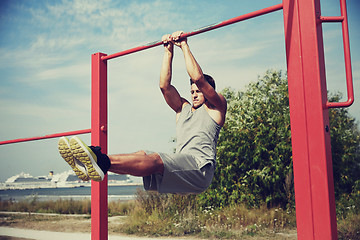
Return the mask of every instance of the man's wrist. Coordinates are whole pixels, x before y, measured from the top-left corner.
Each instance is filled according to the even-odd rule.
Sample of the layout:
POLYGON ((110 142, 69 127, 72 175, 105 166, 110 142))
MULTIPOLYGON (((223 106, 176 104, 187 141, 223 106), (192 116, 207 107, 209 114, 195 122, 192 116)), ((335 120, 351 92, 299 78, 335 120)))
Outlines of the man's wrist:
POLYGON ((170 57, 171 56, 172 58, 173 54, 173 50, 170 50, 165 48, 165 52, 164 53, 168 56, 170 57))
POLYGON ((186 41, 182 41, 184 42, 181 42, 180 47, 183 51, 185 48, 188 48, 188 45, 186 41))

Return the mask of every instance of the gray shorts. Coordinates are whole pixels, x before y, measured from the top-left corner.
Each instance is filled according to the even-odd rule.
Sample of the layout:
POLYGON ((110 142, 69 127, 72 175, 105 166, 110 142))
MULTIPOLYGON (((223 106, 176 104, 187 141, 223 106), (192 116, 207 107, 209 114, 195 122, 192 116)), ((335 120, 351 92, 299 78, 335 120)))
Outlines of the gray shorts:
MULTIPOLYGON (((203 160, 188 154, 184 154, 180 153, 176 154, 172 154, 158 153, 160 156, 164 164, 164 174, 154 174, 149 176, 143 177, 144 188, 148 191, 157 191, 160 193, 166 193, 189 194, 191 193, 196 194, 203 192, 210 186, 214 173, 215 167, 213 161, 203 160)), ((148 154, 150 154, 154 152, 144 151, 148 154)))

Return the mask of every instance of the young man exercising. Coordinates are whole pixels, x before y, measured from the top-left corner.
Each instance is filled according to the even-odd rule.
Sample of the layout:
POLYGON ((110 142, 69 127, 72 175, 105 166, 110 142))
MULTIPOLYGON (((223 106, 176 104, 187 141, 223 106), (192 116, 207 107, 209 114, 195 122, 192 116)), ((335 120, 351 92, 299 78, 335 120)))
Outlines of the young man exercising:
POLYGON ((206 190, 211 183, 214 173, 216 162, 216 145, 220 130, 224 124, 227 107, 226 99, 215 91, 215 82, 210 76, 204 74, 191 52, 186 38, 181 38, 182 30, 172 34, 164 35, 162 39, 165 51, 163 58, 160 76, 160 89, 167 103, 176 112, 176 126, 177 142, 176 153, 171 154, 142 151, 130 154, 104 155, 99 147, 87 146, 78 137, 74 137, 69 140, 65 137, 59 139, 58 147, 61 155, 72 168, 79 178, 85 181, 91 179, 95 181, 102 181, 105 175, 109 171, 120 174, 126 174, 143 177, 144 186, 145 190, 153 190, 163 193, 200 193, 206 190), (174 54, 174 44, 182 50, 187 71, 190 77, 192 106, 186 99, 182 98, 176 89, 171 83, 172 73, 172 62, 174 54))

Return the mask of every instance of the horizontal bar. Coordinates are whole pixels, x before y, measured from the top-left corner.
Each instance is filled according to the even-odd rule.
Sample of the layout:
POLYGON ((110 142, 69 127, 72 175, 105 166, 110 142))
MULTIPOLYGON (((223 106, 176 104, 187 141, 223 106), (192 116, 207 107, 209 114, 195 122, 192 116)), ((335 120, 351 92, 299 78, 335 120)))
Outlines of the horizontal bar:
POLYGON ((91 133, 91 129, 86 129, 84 130, 71 131, 69 132, 57 133, 48 135, 35 137, 27 138, 16 139, 12 140, 2 141, 1 140, 0 145, 2 145, 16 143, 31 141, 47 139, 51 138, 55 138, 65 136, 75 135, 91 133))
POLYGON ((344 17, 343 16, 339 16, 329 17, 321 16, 320 19, 322 22, 340 22, 344 21, 344 17))
MULTIPOLYGON (((281 10, 283 7, 282 3, 277 5, 276 5, 266 8, 249 13, 218 23, 201 28, 194 31, 182 34, 182 37, 188 37, 192 36, 212 30, 232 24, 252 18, 266 14, 276 11, 281 10)), ((102 57, 101 59, 105 61, 105 60, 109 60, 115 58, 129 54, 137 52, 154 47, 161 45, 162 45, 162 41, 160 40, 161 41, 157 41, 146 44, 147 45, 137 47, 120 52, 102 57)))

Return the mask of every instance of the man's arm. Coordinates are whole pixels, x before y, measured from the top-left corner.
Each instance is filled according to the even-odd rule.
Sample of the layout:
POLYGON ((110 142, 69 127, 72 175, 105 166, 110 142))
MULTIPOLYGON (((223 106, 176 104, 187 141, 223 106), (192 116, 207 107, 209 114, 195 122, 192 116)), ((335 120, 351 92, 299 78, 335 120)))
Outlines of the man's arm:
POLYGON ((160 75, 160 81, 159 85, 162 93, 168 105, 177 113, 181 112, 182 106, 183 104, 186 100, 182 98, 176 89, 173 85, 171 85, 172 70, 173 50, 173 44, 170 33, 169 35, 163 35, 162 39, 164 46, 165 51, 164 54, 162 64, 160 75))
POLYGON ((178 41, 181 37, 182 31, 177 32, 173 33, 172 37, 175 42, 175 45, 180 47, 183 52, 187 71, 190 77, 204 95, 204 96, 210 103, 212 105, 217 109, 222 112, 226 112, 226 100, 222 95, 217 93, 213 87, 205 80, 202 70, 200 66, 193 55, 187 43, 187 39, 185 38, 178 41))

